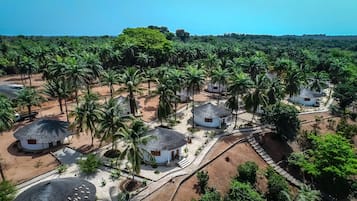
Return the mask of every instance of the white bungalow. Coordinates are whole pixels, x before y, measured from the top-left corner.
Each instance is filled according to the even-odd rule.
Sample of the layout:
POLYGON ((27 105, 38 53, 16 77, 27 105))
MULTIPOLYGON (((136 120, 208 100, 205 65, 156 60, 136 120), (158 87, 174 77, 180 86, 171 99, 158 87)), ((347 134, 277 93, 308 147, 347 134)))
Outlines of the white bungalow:
POLYGON ((63 144, 66 138, 71 134, 68 128, 68 124, 67 122, 50 119, 39 119, 19 129, 14 133, 14 137, 19 141, 22 149, 26 151, 38 151, 42 150, 63 144))
MULTIPOLYGON (((121 106, 120 107, 122 111, 120 112, 123 117, 131 115, 131 111, 128 97, 120 96, 116 98, 117 100, 117 104, 121 106)), ((135 115, 138 115, 139 113, 139 109, 138 111, 139 106, 139 102, 137 100, 136 105, 137 107, 136 108, 135 115)))
POLYGON ((214 93, 222 93, 227 91, 227 89, 226 85, 221 85, 221 86, 217 83, 215 83, 209 82, 207 86, 207 89, 205 89, 209 92, 214 93))
POLYGON ((194 108, 194 123, 201 126, 213 128, 220 128, 223 126, 230 120, 231 116, 231 112, 225 108, 220 106, 217 106, 211 103, 207 103, 205 104, 204 104, 194 108))
POLYGON ((180 102, 186 102, 190 101, 192 97, 192 93, 191 91, 187 93, 187 88, 184 88, 179 91, 177 91, 177 94, 179 98, 180 102))
POLYGON ((319 107, 320 105, 319 98, 325 95, 324 94, 323 92, 317 92, 309 90, 309 89, 304 88, 300 90, 300 94, 296 96, 294 96, 288 99, 292 102, 305 106, 310 106, 319 107))
MULTIPOLYGON (((154 160, 158 164, 168 164, 172 161, 176 159, 182 159, 183 149, 187 142, 184 135, 174 130, 160 127, 156 128, 148 131, 147 134, 155 137, 151 140, 145 145, 142 147, 149 153, 150 153, 154 160)), ((144 157, 145 162, 150 162, 150 158, 147 153, 144 157)))

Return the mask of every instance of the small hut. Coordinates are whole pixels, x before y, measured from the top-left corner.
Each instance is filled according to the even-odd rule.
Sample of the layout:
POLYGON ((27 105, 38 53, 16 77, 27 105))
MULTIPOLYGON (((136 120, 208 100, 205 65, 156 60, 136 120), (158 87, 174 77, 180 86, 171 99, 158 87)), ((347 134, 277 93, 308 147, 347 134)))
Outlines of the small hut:
POLYGON ((227 91, 227 89, 226 85, 219 85, 218 83, 214 83, 210 82, 209 84, 208 82, 207 89, 205 89, 209 92, 214 93, 223 93, 227 91))
MULTIPOLYGON (((130 116, 131 114, 130 104, 129 101, 128 97, 120 96, 116 98, 117 102, 117 104, 121 107, 122 111, 120 112, 123 117, 130 116)), ((139 114, 139 110, 138 109, 140 106, 138 101, 136 101, 136 105, 135 114, 132 115, 137 115, 139 114)))
POLYGON ((14 133, 14 137, 20 141, 21 148, 26 151, 38 151, 42 150, 63 144, 65 139, 71 134, 68 128, 68 123, 63 121, 56 120, 50 119, 39 119, 19 129, 14 133))
POLYGON ((77 201, 81 200, 90 201, 96 201, 96 187, 91 183, 85 180, 78 178, 58 178, 56 179, 50 180, 39 183, 31 187, 25 191, 20 194, 14 201, 77 201))
POLYGON ((305 88, 301 89, 299 95, 294 96, 288 99, 292 102, 305 106, 310 106, 319 107, 320 105, 319 99, 323 96, 326 95, 322 92, 317 92, 305 88))
POLYGON ((205 127, 216 128, 220 128, 226 124, 230 120, 231 116, 231 112, 222 106, 217 106, 211 103, 207 103, 202 105, 195 107, 194 112, 194 123, 201 126, 205 127))
MULTIPOLYGON (((147 131, 147 135, 151 135, 155 138, 151 140, 145 145, 143 147, 147 152, 151 154, 157 164, 167 164, 176 159, 180 159, 182 156, 184 146, 187 142, 184 135, 178 132, 171 129, 160 127, 147 131)), ((150 161, 150 158, 147 154, 143 159, 148 162, 150 161)))

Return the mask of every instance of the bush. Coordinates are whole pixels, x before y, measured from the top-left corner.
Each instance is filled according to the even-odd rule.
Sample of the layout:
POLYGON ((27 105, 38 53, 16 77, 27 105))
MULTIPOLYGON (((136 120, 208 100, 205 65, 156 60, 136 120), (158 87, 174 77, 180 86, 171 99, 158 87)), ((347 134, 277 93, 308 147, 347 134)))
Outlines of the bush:
POLYGON ((110 176, 113 181, 117 179, 121 176, 121 174, 120 170, 115 169, 111 171, 111 175, 110 176))
POLYGON ((97 156, 93 154, 89 154, 86 159, 80 160, 78 162, 79 167, 81 172, 85 173, 86 174, 91 174, 96 172, 98 167, 101 165, 101 161, 100 160, 97 156))
POLYGON ((219 192, 217 192, 217 190, 213 188, 209 189, 207 189, 206 193, 202 195, 200 199, 198 200, 201 201, 219 201, 221 200, 221 196, 219 192))
POLYGON ((275 172, 272 168, 268 168, 266 176, 268 180, 268 189, 267 196, 268 200, 275 201, 286 201, 286 195, 282 192, 289 192, 288 184, 284 177, 281 176, 275 172))
POLYGON ((249 161, 245 163, 238 166, 238 168, 237 168, 239 176, 238 175, 238 180, 242 182, 248 182, 252 185, 254 185, 256 181, 256 173, 258 169, 258 165, 254 162, 249 161))
POLYGON ((67 169, 68 168, 66 164, 61 164, 61 165, 57 167, 57 171, 59 175, 60 174, 64 173, 67 169))
POLYGON ((236 180, 232 182, 230 190, 225 199, 225 201, 264 201, 264 200, 260 194, 254 189, 253 189, 249 183, 242 183, 236 180))
POLYGON ((206 188, 207 188, 209 177, 208 172, 206 171, 198 171, 196 175, 198 180, 198 185, 200 193, 205 193, 206 188))
POLYGON ((5 180, 0 183, 0 201, 11 201, 15 198, 16 192, 16 188, 13 184, 8 181, 5 180))

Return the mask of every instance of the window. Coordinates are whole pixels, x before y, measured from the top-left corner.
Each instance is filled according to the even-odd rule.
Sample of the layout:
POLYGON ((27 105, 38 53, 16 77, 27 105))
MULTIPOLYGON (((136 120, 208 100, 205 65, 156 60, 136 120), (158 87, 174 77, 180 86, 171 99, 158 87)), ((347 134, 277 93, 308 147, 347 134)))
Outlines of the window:
POLYGON ((34 139, 29 139, 28 142, 28 144, 36 144, 36 140, 34 139))
POLYGON ((151 155, 156 156, 160 156, 161 154, 161 152, 159 151, 151 151, 151 155))
POLYGON ((207 122, 213 122, 212 118, 205 118, 204 121, 207 122))
POLYGON ((216 86, 214 86, 213 89, 216 90, 219 88, 216 86))
POLYGON ((304 101, 310 101, 310 98, 304 98, 304 101))

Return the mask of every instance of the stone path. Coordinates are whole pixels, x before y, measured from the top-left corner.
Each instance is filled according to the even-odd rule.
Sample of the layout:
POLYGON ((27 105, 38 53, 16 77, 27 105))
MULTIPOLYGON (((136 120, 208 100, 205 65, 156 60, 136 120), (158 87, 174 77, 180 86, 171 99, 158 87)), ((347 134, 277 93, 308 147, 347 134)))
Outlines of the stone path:
POLYGON ((278 173, 285 178, 291 183, 296 186, 302 186, 303 183, 292 176, 273 161, 273 160, 258 143, 255 139, 253 135, 251 135, 247 138, 249 143, 253 148, 263 159, 265 161, 278 173))

